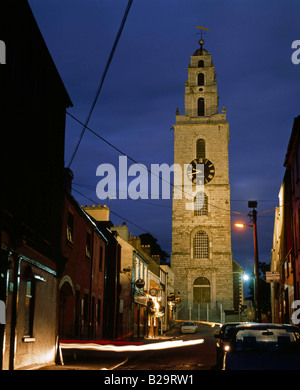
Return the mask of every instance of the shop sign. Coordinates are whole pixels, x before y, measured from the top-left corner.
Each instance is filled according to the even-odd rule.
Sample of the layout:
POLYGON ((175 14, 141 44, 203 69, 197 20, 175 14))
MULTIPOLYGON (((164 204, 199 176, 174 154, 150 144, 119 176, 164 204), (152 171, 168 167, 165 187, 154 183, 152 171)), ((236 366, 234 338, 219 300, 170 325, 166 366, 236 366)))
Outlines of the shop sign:
POLYGON ((276 282, 280 282, 280 272, 278 271, 267 271, 266 274, 266 281, 267 283, 276 282))
POLYGON ((146 307, 147 303, 147 298, 146 296, 138 295, 134 295, 134 302, 138 304, 145 305, 146 307))

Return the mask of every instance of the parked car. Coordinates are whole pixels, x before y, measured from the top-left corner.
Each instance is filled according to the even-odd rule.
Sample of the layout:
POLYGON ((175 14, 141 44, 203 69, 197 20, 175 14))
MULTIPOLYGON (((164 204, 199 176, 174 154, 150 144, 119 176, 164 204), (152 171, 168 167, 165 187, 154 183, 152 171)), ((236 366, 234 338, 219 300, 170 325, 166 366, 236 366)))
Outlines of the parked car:
POLYGON ((213 336, 219 340, 216 343, 216 357, 217 367, 222 368, 223 359, 225 351, 229 350, 229 344, 234 332, 234 331, 238 325, 246 324, 250 324, 246 322, 229 322, 224 324, 223 324, 220 329, 220 330, 213 336))
POLYGON ((223 370, 300 370, 300 332, 298 328, 291 325, 271 324, 245 324, 236 326, 234 330, 230 341, 224 355, 223 364, 223 370))
POLYGON ((184 322, 181 326, 181 333, 196 333, 198 328, 198 327, 196 323, 192 321, 187 321, 189 322, 184 322))

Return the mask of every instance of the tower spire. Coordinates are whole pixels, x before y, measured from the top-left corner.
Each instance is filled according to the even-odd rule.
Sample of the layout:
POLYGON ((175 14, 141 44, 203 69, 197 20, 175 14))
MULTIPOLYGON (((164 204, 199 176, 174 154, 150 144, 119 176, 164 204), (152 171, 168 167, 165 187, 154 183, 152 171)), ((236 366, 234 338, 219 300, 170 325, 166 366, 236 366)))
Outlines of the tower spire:
POLYGON ((200 47, 201 51, 202 49, 202 47, 204 43, 203 36, 204 33, 205 35, 205 31, 210 31, 210 29, 200 26, 196 26, 196 28, 200 29, 201 31, 200 30, 201 37, 199 41, 200 47))

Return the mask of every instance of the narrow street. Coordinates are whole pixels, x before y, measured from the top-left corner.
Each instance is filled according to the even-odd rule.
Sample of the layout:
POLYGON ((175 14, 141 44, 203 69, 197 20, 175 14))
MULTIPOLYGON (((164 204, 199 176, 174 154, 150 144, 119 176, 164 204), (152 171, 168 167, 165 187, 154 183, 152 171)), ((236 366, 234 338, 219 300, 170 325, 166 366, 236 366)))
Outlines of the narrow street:
POLYGON ((187 334, 181 335, 178 323, 175 328, 176 330, 176 334, 173 329, 172 333, 178 340, 189 340, 204 339, 204 343, 191 346, 168 349, 163 349, 152 351, 145 351, 134 356, 130 356, 127 362, 118 368, 120 370, 209 370, 214 369, 216 362, 215 346, 216 342, 214 336, 216 329, 208 325, 199 324, 197 333, 193 334, 187 334))
POLYGON ((124 351, 118 352, 118 347, 115 351, 67 350, 63 350, 63 354, 64 366, 57 366, 41 367, 40 370, 116 370, 120 371, 131 370, 157 370, 161 371, 168 370, 215 370, 216 358, 215 348, 216 340, 214 336, 218 328, 205 324, 199 324, 197 333, 193 334, 186 334, 182 335, 180 332, 180 323, 178 323, 161 338, 145 340, 131 351, 124 351), (198 341, 199 343, 195 345, 179 346, 172 346, 175 344, 182 344, 189 341, 198 341), (200 343, 201 339, 205 340, 200 343))

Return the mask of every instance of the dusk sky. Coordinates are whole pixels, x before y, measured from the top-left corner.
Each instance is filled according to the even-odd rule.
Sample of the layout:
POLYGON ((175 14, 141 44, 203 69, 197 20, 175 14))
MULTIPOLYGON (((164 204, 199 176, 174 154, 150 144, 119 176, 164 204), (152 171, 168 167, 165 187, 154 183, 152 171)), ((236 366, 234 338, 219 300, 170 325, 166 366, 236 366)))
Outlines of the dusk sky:
MULTIPOLYGON (((151 169, 151 164, 173 164, 173 126, 176 120, 176 108, 184 115, 184 89, 190 57, 199 46, 200 35, 196 26, 203 26, 211 30, 204 35, 205 47, 212 55, 216 72, 219 97, 219 113, 225 105, 230 131, 229 155, 232 223, 240 221, 249 223, 248 200, 257 200, 259 260, 269 263, 273 237, 274 209, 278 204, 278 195, 284 172, 283 164, 294 118, 300 115, 300 65, 292 64, 292 42, 300 39, 300 0, 242 0, 133 0, 124 28, 88 126, 91 129, 128 156, 151 169)), ((67 111, 84 124, 88 115, 121 23, 128 0, 28 0, 42 34, 74 106, 67 111)), ((110 206, 112 223, 118 225, 125 221, 134 236, 147 232, 151 233, 166 252, 171 253, 172 200, 149 199, 138 200, 98 200, 95 187, 99 181, 95 171, 100 164, 108 163, 118 167, 120 153, 86 129, 70 169, 74 172, 73 195, 81 205, 105 204, 110 206)), ((254 261, 252 228, 242 231, 234 229, 232 233, 232 245, 233 259, 250 271, 254 261)), ((83 127, 67 114, 65 148, 65 164, 68 166, 83 127)), ((128 165, 134 164, 128 159, 128 165)))

